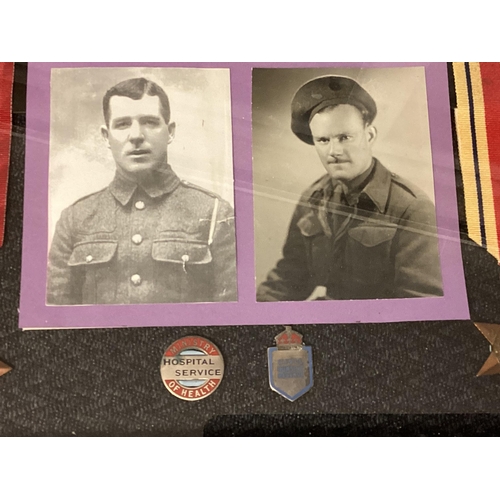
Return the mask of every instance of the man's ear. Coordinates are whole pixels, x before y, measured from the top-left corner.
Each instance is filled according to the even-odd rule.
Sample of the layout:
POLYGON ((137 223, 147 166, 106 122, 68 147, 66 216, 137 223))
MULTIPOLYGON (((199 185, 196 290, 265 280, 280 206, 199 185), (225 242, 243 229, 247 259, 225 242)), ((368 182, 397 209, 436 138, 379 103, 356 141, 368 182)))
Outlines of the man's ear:
POLYGON ((367 127, 368 141, 368 143, 372 146, 374 143, 377 137, 377 130, 375 126, 371 125, 367 127))
POLYGON ((170 144, 174 139, 175 138, 176 124, 175 122, 172 122, 168 124, 169 135, 168 144, 170 144))
POLYGON ((107 144, 108 148, 110 147, 109 144, 109 133, 108 128, 104 125, 100 127, 101 134, 103 138, 107 144))

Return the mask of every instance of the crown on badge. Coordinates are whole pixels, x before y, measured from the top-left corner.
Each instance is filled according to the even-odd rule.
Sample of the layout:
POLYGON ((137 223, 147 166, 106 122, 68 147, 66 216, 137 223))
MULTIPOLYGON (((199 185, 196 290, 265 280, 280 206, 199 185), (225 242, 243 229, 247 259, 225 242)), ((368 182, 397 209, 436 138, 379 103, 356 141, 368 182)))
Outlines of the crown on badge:
POLYGON ((303 346, 302 335, 297 332, 293 331, 290 326, 285 326, 285 330, 275 337, 275 341, 278 349, 283 349, 298 348, 303 346))

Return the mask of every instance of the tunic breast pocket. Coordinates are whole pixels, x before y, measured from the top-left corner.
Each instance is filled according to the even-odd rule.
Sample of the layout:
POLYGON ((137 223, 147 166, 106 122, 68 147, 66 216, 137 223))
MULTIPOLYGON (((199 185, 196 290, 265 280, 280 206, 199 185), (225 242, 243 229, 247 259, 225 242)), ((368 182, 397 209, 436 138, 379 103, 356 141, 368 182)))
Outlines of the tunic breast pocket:
POLYGON ((113 269, 113 264, 118 245, 116 241, 84 241, 75 246, 67 265, 83 275, 82 301, 86 304, 105 303, 109 303, 113 302, 116 294, 116 284, 113 269))
POLYGON ((152 256, 155 261, 172 263, 176 264, 180 264, 185 268, 188 264, 193 265, 209 264, 212 260, 212 256, 207 243, 203 242, 171 238, 172 239, 157 240, 153 242, 152 256))
POLYGON ((159 293, 168 298, 168 302, 200 302, 212 300, 210 294, 213 289, 214 278, 212 274, 212 253, 207 242, 177 238, 165 238, 153 241, 152 252, 152 257, 155 263, 157 273, 158 285, 161 289, 159 293))
POLYGON ((394 275, 394 267, 391 261, 391 253, 392 245, 397 229, 397 224, 379 222, 381 223, 366 223, 349 229, 345 255, 347 276, 357 283, 371 285, 383 282, 390 284, 394 275))

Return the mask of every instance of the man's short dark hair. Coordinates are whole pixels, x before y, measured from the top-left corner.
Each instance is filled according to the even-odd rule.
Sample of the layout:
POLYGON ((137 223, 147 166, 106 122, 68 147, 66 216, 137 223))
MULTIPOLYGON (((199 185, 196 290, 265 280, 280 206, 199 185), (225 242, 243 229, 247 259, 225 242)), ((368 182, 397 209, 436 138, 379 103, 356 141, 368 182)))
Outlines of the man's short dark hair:
POLYGON ((145 95, 152 96, 158 96, 161 104, 161 113, 167 125, 170 121, 170 106, 168 97, 164 90, 159 85, 152 81, 142 77, 126 80, 121 82, 109 89, 104 96, 103 101, 103 110, 106 126, 109 126, 110 116, 110 99, 114 96, 122 96, 130 98, 134 100, 141 100, 145 95))

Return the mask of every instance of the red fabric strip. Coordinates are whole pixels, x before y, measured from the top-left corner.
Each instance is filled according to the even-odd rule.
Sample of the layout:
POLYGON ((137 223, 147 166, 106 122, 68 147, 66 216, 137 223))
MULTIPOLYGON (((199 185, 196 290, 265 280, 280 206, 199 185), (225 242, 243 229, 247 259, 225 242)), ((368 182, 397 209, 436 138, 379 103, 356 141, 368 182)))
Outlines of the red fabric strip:
POLYGON ((14 70, 14 63, 4 62, 0 62, 0 248, 3 244, 6 208, 6 201, 11 138, 12 124, 12 93, 14 70))
POLYGON ((496 221, 497 236, 500 241, 500 63, 480 63, 481 75, 483 90, 488 146, 493 193, 496 221))

